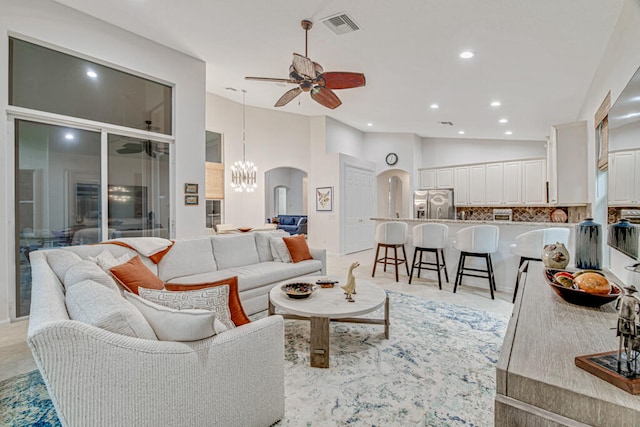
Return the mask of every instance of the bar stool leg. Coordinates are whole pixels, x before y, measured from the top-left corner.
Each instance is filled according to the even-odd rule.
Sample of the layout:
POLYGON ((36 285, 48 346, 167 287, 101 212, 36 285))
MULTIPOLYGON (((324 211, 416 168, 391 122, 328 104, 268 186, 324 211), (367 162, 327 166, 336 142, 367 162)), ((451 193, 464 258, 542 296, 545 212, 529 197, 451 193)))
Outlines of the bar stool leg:
POLYGON ((492 284, 493 290, 497 290, 495 282, 495 277, 494 272, 491 255, 490 254, 486 254, 488 255, 488 259, 490 272, 490 280, 492 284))
POLYGON ((439 256, 437 248, 435 251, 436 259, 436 267, 437 271, 439 288, 440 290, 442 289, 441 278, 441 272, 440 261, 439 256))
POLYGON ((418 273, 417 278, 421 278, 421 271, 423 260, 423 256, 424 252, 422 248, 417 248, 416 250, 420 252, 420 255, 417 267, 418 267, 418 273))
MULTIPOLYGON (((412 265, 409 277, 409 282, 407 283, 411 284, 415 265, 416 263, 416 257, 417 253, 419 250, 418 248, 414 248, 414 253, 413 258, 412 265)), ((418 270, 418 279, 420 276, 420 270, 418 270)))
POLYGON ((524 272, 523 265, 525 261, 525 257, 520 257, 519 265, 518 270, 517 276, 515 284, 514 292, 513 296, 512 303, 515 303, 515 301, 519 285, 519 282, 521 278, 522 273, 524 272))
POLYGON ((388 250, 389 246, 387 244, 385 247, 384 270, 383 268, 383 270, 386 274, 387 269, 388 259, 388 250))
POLYGON ((372 273, 372 277, 375 277, 376 265, 377 267, 379 253, 381 245, 379 244, 378 243, 374 262, 374 264, 372 273))
POLYGON ((395 270, 395 274, 396 282, 400 281, 399 280, 398 269, 398 262, 397 249, 397 245, 393 247, 394 251, 394 258, 395 270))
POLYGON ((404 244, 402 246, 402 250, 404 257, 404 262, 407 274, 408 276, 409 274, 409 269, 407 259, 407 257, 404 244))
POLYGON ((466 257, 464 253, 461 253, 460 255, 457 272, 454 288, 453 293, 456 293, 458 285, 461 284, 463 266, 464 266, 465 259, 466 257))
POLYGON ((493 274, 491 265, 491 261, 490 254, 484 254, 488 274, 491 297, 492 299, 496 299, 494 297, 494 288, 495 286, 493 280, 493 274))
POLYGON ((444 254, 444 249, 440 249, 443 263, 443 266, 445 274, 446 282, 449 283, 449 279, 446 264, 446 260, 444 254))

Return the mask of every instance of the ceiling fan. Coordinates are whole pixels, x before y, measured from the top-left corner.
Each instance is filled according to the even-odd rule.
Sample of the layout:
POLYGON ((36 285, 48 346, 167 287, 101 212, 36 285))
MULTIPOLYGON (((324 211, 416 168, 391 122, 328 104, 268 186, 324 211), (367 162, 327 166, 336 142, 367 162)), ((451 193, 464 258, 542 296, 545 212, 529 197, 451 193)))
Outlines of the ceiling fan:
POLYGON ((310 92, 311 98, 327 108, 334 109, 343 103, 332 90, 354 88, 366 85, 364 73, 348 72, 324 72, 322 66, 308 57, 308 32, 314 24, 309 20, 302 20, 301 25, 305 32, 305 56, 294 53, 292 64, 289 69, 289 78, 244 77, 248 80, 252 80, 287 83, 299 85, 297 87, 288 91, 275 103, 274 107, 282 107, 294 99, 303 92, 310 92))
MULTIPOLYGON (((126 142, 123 144, 123 148, 117 149, 116 152, 120 154, 136 154, 144 152, 151 158, 156 158, 156 153, 159 153, 167 155, 169 150, 159 148, 159 144, 150 140, 143 140, 138 142, 126 142)), ((148 131, 155 130, 155 128, 159 129, 159 128, 152 126, 152 121, 146 119, 145 124, 146 124, 145 129, 148 131)))

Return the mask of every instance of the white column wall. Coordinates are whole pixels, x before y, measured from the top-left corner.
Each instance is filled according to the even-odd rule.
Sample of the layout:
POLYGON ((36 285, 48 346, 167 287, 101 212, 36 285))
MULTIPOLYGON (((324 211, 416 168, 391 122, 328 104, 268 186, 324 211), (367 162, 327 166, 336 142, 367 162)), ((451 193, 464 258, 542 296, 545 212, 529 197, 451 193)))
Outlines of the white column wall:
MULTIPOLYGON (((3 238, 0 247, 0 323, 15 315, 15 261, 13 236, 15 227, 14 214, 14 162, 13 141, 7 141, 6 107, 8 103, 8 46, 7 35, 23 36, 35 41, 43 41, 49 44, 135 73, 164 81, 174 85, 174 133, 176 141, 173 159, 175 165, 172 183, 176 202, 183 197, 183 186, 185 182, 199 183, 201 191, 200 198, 204 201, 204 168, 192 166, 204 164, 205 96, 205 66, 204 62, 131 33, 49 0, 0 0, 0 32, 3 36, 0 45, 0 110, 2 118, 0 122, 0 148, 2 154, 0 180, 0 234, 3 238)), ((175 236, 186 236, 201 233, 205 226, 205 214, 204 203, 194 206, 185 207, 183 203, 176 203, 172 216, 175 223, 175 236)))

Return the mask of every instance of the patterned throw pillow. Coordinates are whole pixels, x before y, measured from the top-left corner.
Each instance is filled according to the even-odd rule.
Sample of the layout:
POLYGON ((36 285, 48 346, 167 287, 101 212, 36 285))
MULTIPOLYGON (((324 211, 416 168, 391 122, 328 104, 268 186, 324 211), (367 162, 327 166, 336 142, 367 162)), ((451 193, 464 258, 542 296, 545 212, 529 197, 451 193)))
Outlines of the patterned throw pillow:
POLYGON ((187 291, 178 291, 156 290, 139 288, 139 295, 146 300, 171 308, 180 310, 189 309, 203 309, 215 312, 216 318, 222 322, 227 329, 236 328, 235 324, 232 322, 229 307, 229 285, 225 285, 216 287, 187 291))

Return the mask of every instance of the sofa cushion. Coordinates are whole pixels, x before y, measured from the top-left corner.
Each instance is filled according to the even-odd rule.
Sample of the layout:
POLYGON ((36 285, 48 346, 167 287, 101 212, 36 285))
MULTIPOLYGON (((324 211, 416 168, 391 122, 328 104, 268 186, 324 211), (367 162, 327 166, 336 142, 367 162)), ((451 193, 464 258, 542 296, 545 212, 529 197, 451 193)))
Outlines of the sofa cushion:
POLYGON ((119 294, 92 280, 85 280, 69 288, 66 294, 65 299, 67 310, 71 319, 76 320, 122 335, 153 340, 157 340, 155 333, 142 314, 129 302, 119 294))
POLYGON ((255 237, 250 234, 213 236, 211 239, 213 247, 213 251, 217 266, 219 270, 235 267, 259 263, 260 261, 257 251, 255 237))
POLYGON ((64 286, 67 291, 73 286, 86 280, 92 280, 113 291, 119 292, 119 288, 114 280, 95 263, 88 260, 83 260, 73 265, 67 271, 63 283, 64 286))
POLYGON ((304 235, 299 235, 291 237, 284 237, 283 240, 290 254, 293 263, 297 263, 304 260, 308 260, 313 259, 310 253, 309 248, 304 235))
POLYGON ((296 224, 296 218, 292 217, 286 217, 284 218, 283 219, 283 225, 292 225, 296 224))
POLYGON ((70 267, 82 261, 82 258, 73 252, 65 250, 54 250, 46 252, 47 261, 54 272, 60 281, 64 282, 66 272, 67 272, 70 267))
POLYGON ((285 237, 290 235, 281 229, 276 231, 269 231, 255 232, 254 234, 256 242, 256 246, 260 261, 261 262, 269 261, 273 261, 274 259, 271 248, 271 237, 285 237))
POLYGON ((189 309, 202 309, 212 311, 216 314, 216 319, 223 323, 226 329, 235 328, 235 324, 232 322, 229 307, 229 285, 223 285, 198 290, 180 291, 154 290, 143 288, 139 288, 139 295, 146 300, 171 308, 180 310, 189 309))
POLYGON ((214 258, 210 236, 190 239, 177 239, 171 249, 158 264, 158 276, 164 281, 168 281, 174 278, 192 274, 197 274, 216 270, 217 266, 214 258))
MULTIPOLYGON (((185 291, 196 290, 228 285, 229 289, 229 308, 232 322, 237 326, 239 326, 250 322, 250 321, 245 312, 240 301, 238 283, 237 277, 233 276, 220 280, 216 279, 205 282, 186 282, 190 284, 180 284, 166 283, 166 289, 170 291, 185 291)), ((212 274, 220 274, 220 272, 214 272, 210 273, 204 273, 204 275, 212 274)))
POLYGON ((307 260, 295 264, 289 263, 268 262, 228 269, 227 272, 238 276, 238 284, 240 292, 278 282, 300 276, 321 271, 322 267, 322 263, 317 260, 307 260))
POLYGON ((124 297, 138 309, 150 324, 159 340, 166 341, 194 341, 204 339, 212 336, 227 329, 223 326, 215 326, 215 313, 207 310, 191 309, 180 310, 171 308, 146 300, 138 295, 129 292, 125 292, 124 297))
POLYGON ((138 288, 141 287, 152 289, 160 289, 164 288, 164 282, 149 270, 142 262, 137 255, 124 264, 111 268, 110 271, 116 279, 128 290, 133 293, 138 294, 138 288))

